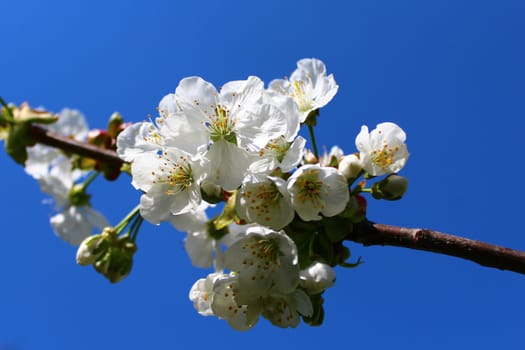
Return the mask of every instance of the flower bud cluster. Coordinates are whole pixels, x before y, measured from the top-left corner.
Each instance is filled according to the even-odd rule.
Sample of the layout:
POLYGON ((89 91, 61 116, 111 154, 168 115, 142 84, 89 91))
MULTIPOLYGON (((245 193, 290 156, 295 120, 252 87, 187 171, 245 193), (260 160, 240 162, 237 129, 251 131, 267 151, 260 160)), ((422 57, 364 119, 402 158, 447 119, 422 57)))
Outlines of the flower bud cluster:
POLYGON ((93 265, 96 271, 102 274, 112 283, 117 283, 128 275, 131 270, 133 262, 133 256, 137 249, 135 243, 129 240, 127 236, 118 237, 117 231, 110 227, 106 227, 101 234, 97 234, 86 238, 80 245, 77 251, 76 260, 78 264, 84 266, 93 265))

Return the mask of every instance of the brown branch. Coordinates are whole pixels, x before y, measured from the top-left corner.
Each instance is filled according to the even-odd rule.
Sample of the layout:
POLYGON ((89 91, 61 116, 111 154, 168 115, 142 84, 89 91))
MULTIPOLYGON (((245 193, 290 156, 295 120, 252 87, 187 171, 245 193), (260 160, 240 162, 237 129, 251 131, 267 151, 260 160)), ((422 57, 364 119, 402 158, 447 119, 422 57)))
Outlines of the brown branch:
MULTIPOLYGON (((525 274, 525 252, 515 250, 478 241, 426 229, 406 228, 374 223, 366 220, 354 226, 353 232, 348 235, 346 239, 368 246, 372 245, 395 246, 433 252, 457 257, 472 261, 484 266, 507 270, 525 274)), ((119 169, 123 162, 114 151, 101 149, 94 146, 79 142, 57 134, 37 126, 32 126, 32 134, 38 142, 102 162, 119 169)))
POLYGON ((36 141, 43 144, 61 149, 65 151, 102 162, 116 169, 120 168, 124 162, 118 156, 115 151, 98 148, 98 147, 71 139, 37 126, 32 125, 31 132, 36 141))
POLYGON ((353 232, 347 236, 347 240, 353 241, 368 246, 372 245, 395 246, 438 253, 461 258, 472 261, 484 266, 507 270, 525 274, 525 252, 520 251, 439 232, 427 229, 413 228, 407 228, 374 223, 366 220, 363 222, 354 226, 353 232))

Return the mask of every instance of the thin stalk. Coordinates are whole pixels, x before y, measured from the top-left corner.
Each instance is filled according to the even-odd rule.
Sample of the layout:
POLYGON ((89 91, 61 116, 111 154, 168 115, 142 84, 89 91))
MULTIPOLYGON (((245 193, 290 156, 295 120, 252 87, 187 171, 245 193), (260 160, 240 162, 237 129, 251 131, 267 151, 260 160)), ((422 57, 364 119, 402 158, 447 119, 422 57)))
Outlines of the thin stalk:
POLYGON ((312 145, 313 151, 316 158, 319 159, 319 156, 317 147, 314 133, 314 129, 312 125, 308 124, 308 128, 312 145))

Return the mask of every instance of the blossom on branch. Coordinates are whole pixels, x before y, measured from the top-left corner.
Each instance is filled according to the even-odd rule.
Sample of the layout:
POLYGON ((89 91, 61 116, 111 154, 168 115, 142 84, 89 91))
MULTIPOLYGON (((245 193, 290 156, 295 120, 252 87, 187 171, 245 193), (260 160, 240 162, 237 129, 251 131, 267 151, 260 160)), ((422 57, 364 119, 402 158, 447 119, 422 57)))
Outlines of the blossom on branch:
POLYGON ((275 93, 292 96, 298 107, 301 113, 300 122, 304 122, 310 113, 323 107, 329 103, 338 91, 338 86, 335 81, 332 74, 327 76, 325 64, 321 61, 312 57, 311 59, 302 59, 297 62, 297 68, 291 75, 289 79, 278 79, 274 80, 270 83, 269 90, 275 93))
POLYGON ((369 133, 367 126, 362 126, 361 131, 357 136, 355 141, 357 149, 360 151, 360 158, 363 164, 363 169, 367 171, 370 175, 375 176, 399 172, 404 166, 409 156, 406 144, 405 145, 406 134, 400 127, 393 123, 389 122, 377 124, 376 128, 369 133))

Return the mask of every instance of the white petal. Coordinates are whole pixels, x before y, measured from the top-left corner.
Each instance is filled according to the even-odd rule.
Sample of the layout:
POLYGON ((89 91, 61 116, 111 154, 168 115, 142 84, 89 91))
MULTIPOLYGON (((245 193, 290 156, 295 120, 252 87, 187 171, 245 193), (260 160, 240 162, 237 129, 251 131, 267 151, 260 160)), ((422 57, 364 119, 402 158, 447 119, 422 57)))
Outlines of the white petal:
POLYGON ((212 238, 208 236, 207 231, 203 231, 199 232, 188 232, 187 236, 185 240, 185 247, 188 254, 194 266, 204 268, 208 268, 212 265, 213 259, 213 250, 214 242, 212 238))
POLYGON ((211 145, 206 157, 210 160, 210 165, 211 171, 209 180, 223 187, 224 190, 229 191, 237 189, 241 184, 245 174, 253 158, 248 152, 225 140, 219 140, 211 145))

